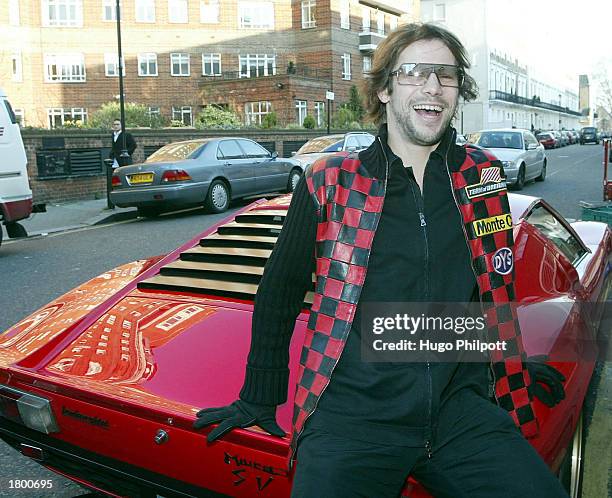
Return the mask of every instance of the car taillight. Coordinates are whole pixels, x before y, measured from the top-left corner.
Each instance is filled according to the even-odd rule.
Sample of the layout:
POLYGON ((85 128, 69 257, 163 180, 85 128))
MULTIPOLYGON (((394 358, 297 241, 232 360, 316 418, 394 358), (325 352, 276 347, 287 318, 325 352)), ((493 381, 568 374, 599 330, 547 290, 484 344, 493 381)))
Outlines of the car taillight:
POLYGON ((112 187, 120 186, 121 184, 121 180, 119 176, 117 175, 113 175, 112 178, 112 187))
POLYGON ((184 181, 193 179, 186 171, 182 170, 168 170, 163 173, 161 181, 165 182, 184 181))
POLYGON ((40 396, 36 395, 10 387, 4 385, 0 385, 0 415, 8 419, 37 431, 47 434, 54 432, 59 432, 59 428, 54 417, 49 400, 40 396))

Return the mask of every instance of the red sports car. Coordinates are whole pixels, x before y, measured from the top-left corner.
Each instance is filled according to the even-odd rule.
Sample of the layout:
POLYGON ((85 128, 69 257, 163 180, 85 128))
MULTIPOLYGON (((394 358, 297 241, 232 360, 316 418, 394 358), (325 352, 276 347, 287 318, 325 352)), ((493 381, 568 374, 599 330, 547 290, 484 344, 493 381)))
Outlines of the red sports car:
MULTIPOLYGON (((289 497, 292 479, 287 463, 288 439, 269 436, 256 427, 233 431, 211 445, 206 443, 206 431, 196 431, 191 427, 198 409, 225 405, 235 400, 242 384, 249 344, 253 299, 264 266, 282 226, 289 200, 288 196, 269 201, 257 201, 166 256, 130 263, 98 276, 27 317, 0 336, 0 437, 21 452, 48 468, 98 492, 112 496, 190 496, 289 497)), ((612 230, 600 222, 578 222, 570 224, 541 199, 511 194, 514 229, 519 315, 528 355, 546 354, 565 377, 566 398, 552 410, 536 401, 541 433, 530 442, 573 491, 579 489, 580 467, 581 457, 582 406, 594 365, 593 342, 602 318, 603 307, 612 286, 612 230)), ((297 366, 311 295, 307 295, 296 325, 290 351, 292 371, 288 402, 278 409, 279 424, 289 432, 297 366)), ((413 497, 430 496, 415 482, 408 480, 403 494, 413 497)))

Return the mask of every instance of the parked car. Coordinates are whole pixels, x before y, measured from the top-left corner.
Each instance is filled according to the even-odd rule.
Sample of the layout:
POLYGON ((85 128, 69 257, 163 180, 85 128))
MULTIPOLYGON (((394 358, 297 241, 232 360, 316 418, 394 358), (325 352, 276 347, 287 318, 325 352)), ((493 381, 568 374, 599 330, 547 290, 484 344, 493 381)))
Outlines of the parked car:
MULTIPOLYGON (((250 341, 253 301, 262 271, 280 231, 290 199, 286 196, 246 206, 230 220, 214 226, 165 256, 129 263, 95 278, 49 303, 0 335, 0 437, 16 449, 54 472, 68 477, 102 495, 134 497, 154 496, 191 497, 217 496, 286 498, 290 494, 292 474, 287 467, 294 393, 290 387, 287 402, 277 410, 279 424, 289 434, 283 438, 270 436, 255 426, 236 430, 209 445, 205 436, 214 426, 198 432, 191 427, 199 408, 225 405, 236 399, 242 384, 250 341)), ((534 405, 540 433, 529 441, 565 484, 570 476, 579 485, 583 460, 582 405, 594 368, 595 356, 587 356, 587 347, 596 344, 593 336, 600 325, 603 307, 612 286, 612 231, 601 222, 569 222, 540 198, 509 194, 517 249, 514 255, 518 315, 527 355, 547 355, 564 376, 565 399, 552 409, 535 400, 534 405), (583 313, 585 303, 592 307, 583 313)), ((290 344, 290 386, 296 384, 299 358, 313 295, 308 292, 290 344)), ((419 484, 410 479, 410 498, 429 497, 419 484)))
POLYGON ((456 137, 456 141, 455 143, 460 146, 462 146, 468 143, 468 139, 462 134, 457 133, 456 137))
POLYGON ((557 141, 557 147, 562 147, 567 144, 564 142, 566 142, 560 132, 555 130, 550 130, 549 133, 553 134, 557 141))
POLYGON ((580 132, 580 144, 582 145, 586 143, 592 143, 599 144, 598 131, 596 127, 583 127, 580 132))
POLYGON ((547 149, 553 149, 557 147, 557 141, 555 137, 552 133, 548 132, 543 132, 536 135, 537 140, 547 149))
POLYGON ((566 130, 562 130, 561 132, 562 134, 566 139, 568 145, 574 144, 575 143, 573 135, 568 131, 566 130))
POLYGON ((328 135, 314 138, 305 143, 292 157, 299 162, 304 171, 308 166, 321 157, 340 151, 357 151, 369 147, 375 139, 375 136, 366 132, 350 132, 345 134, 340 134, 328 135))
POLYGON ((546 176, 547 160, 544 148, 530 131, 518 129, 498 129, 479 131, 471 136, 473 142, 477 145, 488 149, 502 162, 506 176, 506 182, 517 190, 521 190, 526 182, 530 180, 544 181, 546 176))
POLYGON ((119 167, 113 172, 111 199, 114 204, 120 207, 136 206, 140 215, 149 217, 158 215, 165 208, 203 204, 211 211, 217 213, 225 211, 232 200, 257 194, 277 192, 291 192, 295 187, 302 173, 299 163, 295 160, 278 158, 276 152, 271 153, 259 144, 247 138, 223 137, 183 141, 166 145, 151 155, 144 163, 119 167))

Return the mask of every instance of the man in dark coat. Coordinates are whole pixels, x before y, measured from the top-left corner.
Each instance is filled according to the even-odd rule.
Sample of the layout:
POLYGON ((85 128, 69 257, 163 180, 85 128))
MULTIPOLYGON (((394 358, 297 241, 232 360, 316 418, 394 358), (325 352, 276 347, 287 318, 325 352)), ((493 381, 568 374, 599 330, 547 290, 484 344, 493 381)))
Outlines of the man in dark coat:
POLYGON ((132 164, 132 156, 137 146, 133 136, 129 133, 125 131, 125 148, 129 156, 128 158, 121 158, 121 154, 124 147, 123 140, 123 135, 121 131, 121 121, 118 119, 114 119, 112 126, 113 133, 112 138, 112 145, 109 158, 113 160, 113 168, 130 164, 132 164))

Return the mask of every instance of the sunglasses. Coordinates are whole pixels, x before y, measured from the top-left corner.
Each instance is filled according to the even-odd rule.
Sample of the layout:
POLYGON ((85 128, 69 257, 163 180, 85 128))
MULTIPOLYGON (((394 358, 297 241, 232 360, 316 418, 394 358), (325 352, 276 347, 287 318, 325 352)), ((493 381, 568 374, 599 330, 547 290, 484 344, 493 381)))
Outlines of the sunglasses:
POLYGON ((397 76, 398 84, 403 85, 423 86, 428 80, 431 74, 435 73, 441 86, 457 88, 461 86, 463 82, 463 71, 460 67, 453 65, 422 63, 406 63, 401 65, 398 69, 390 73, 390 76, 397 76))

